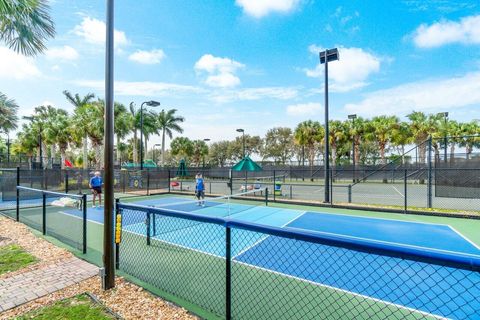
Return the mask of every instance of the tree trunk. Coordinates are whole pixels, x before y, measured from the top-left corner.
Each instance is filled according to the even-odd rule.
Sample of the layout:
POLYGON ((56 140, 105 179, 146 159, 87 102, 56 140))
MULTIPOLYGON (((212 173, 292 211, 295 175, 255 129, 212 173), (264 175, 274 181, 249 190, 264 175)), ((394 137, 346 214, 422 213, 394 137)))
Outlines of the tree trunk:
POLYGON ((66 151, 64 148, 60 148, 61 160, 61 169, 64 170, 65 168, 66 151))
MULTIPOLYGON (((162 132, 162 147, 161 162, 161 166, 164 167, 165 165, 164 159, 165 151, 165 127, 162 132)), ((222 166, 223 168, 223 163, 222 166)))
POLYGON ((98 171, 99 170, 102 168, 101 155, 101 145, 96 143, 95 144, 91 143, 94 145, 95 157, 95 167, 98 171))
POLYGON ((134 132, 133 151, 133 161, 136 165, 138 163, 138 159, 137 142, 137 131, 135 128, 134 132))
POLYGON ((50 163, 47 150, 48 149, 46 144, 42 141, 42 147, 41 145, 42 151, 42 156, 44 160, 44 166, 43 168, 45 169, 49 167, 49 163, 50 163))
POLYGON ((88 138, 86 134, 85 137, 83 139, 83 169, 86 170, 88 169, 88 138))
POLYGON ((455 149, 455 142, 452 142, 450 149, 450 165, 453 165, 455 160, 454 161, 455 157, 454 155, 455 149))

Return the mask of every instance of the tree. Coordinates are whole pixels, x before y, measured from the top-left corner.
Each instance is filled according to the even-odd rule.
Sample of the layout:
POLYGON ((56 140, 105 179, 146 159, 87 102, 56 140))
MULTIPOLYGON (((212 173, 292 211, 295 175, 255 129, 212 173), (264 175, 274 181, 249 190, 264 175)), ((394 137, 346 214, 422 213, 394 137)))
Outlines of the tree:
POLYGON ((353 123, 353 121, 349 121, 347 126, 348 134, 353 140, 353 147, 355 151, 354 154, 355 158, 354 160, 355 166, 354 170, 359 165, 360 161, 361 154, 360 149, 360 145, 362 142, 367 126, 367 121, 361 117, 357 117, 353 123))
POLYGON ((18 120, 17 112, 19 107, 13 99, 9 99, 6 95, 0 92, 0 131, 3 132, 8 133, 11 131, 16 129, 18 120))
POLYGON ((369 124, 369 132, 372 136, 378 147, 381 159, 381 164, 386 164, 385 152, 388 144, 391 142, 394 134, 394 131, 398 129, 399 125, 399 119, 395 116, 378 116, 373 118, 369 124))
POLYGON ((281 164, 285 164, 287 160, 291 158, 294 152, 293 147, 294 142, 293 137, 292 130, 287 127, 276 127, 268 130, 264 139, 263 148, 261 149, 261 153, 263 158, 273 158, 275 162, 280 162, 281 164))
POLYGON ((229 148, 230 142, 228 141, 220 141, 211 144, 209 150, 209 163, 222 167, 226 165, 227 160, 231 159, 231 156, 229 152, 230 148, 230 146, 229 148))
POLYGON ((405 164, 405 146, 411 143, 412 141, 412 136, 409 124, 405 122, 400 122, 396 128, 392 131, 391 140, 392 145, 397 148, 398 153, 401 155, 402 160, 402 164, 405 164))
POLYGON ((61 168, 64 169, 65 167, 66 151, 69 145, 72 140, 71 137, 72 133, 69 125, 71 120, 67 112, 61 109, 57 109, 49 114, 50 119, 46 126, 45 130, 45 134, 49 142, 53 145, 57 145, 59 149, 61 158, 61 168))
POLYGON ((89 93, 82 98, 77 92, 74 96, 68 91, 64 89, 63 93, 68 101, 75 107, 72 126, 74 127, 72 138, 78 141, 82 139, 83 151, 83 168, 86 169, 88 168, 88 138, 87 127, 89 124, 90 118, 88 109, 90 105, 95 97, 94 93, 89 93))
POLYGON ((193 161, 197 167, 200 166, 201 161, 203 166, 204 166, 204 164, 205 156, 209 154, 208 153, 209 149, 205 141, 201 140, 194 140, 193 143, 192 162, 193 161))
POLYGON ((418 147, 419 153, 419 160, 421 164, 425 164, 426 160, 427 140, 431 134, 437 130, 437 126, 435 124, 435 118, 430 115, 429 117, 422 112, 417 112, 415 111, 407 115, 407 118, 411 121, 409 123, 413 141, 418 147))
POLYGON ((178 137, 174 139, 173 139, 170 145, 172 155, 178 157, 176 158, 187 160, 192 156, 193 152, 193 142, 189 139, 185 137, 178 137))
POLYGON ((480 122, 477 120, 473 120, 467 123, 463 123, 460 128, 462 135, 464 136, 460 144, 465 147, 466 159, 469 160, 474 147, 480 147, 480 138, 478 135, 480 131, 480 122))
POLYGON ((311 175, 313 175, 313 168, 315 157, 315 149, 317 145, 321 143, 325 134, 323 129, 319 122, 310 120, 299 123, 294 132, 294 140, 296 144, 301 146, 307 149, 309 160, 311 175))
POLYGON ((22 130, 17 134, 17 138, 15 142, 12 146, 12 152, 15 154, 24 154, 28 156, 29 167, 31 168, 32 162, 31 164, 31 159, 37 150, 39 141, 38 138, 38 133, 35 127, 31 124, 22 124, 22 130))
POLYGON ((245 135, 244 137, 242 136, 236 137, 234 141, 231 142, 229 146, 230 148, 229 152, 233 161, 237 161, 243 158, 243 139, 245 139, 245 154, 246 156, 254 154, 259 154, 262 146, 262 140, 259 136, 255 136, 245 135))
POLYGON ((329 141, 331 149, 331 153, 332 165, 334 171, 335 169, 336 163, 338 155, 337 150, 348 141, 348 130, 346 125, 342 122, 337 120, 329 121, 329 141))
POLYGON ((157 126, 158 130, 162 132, 162 158, 161 162, 163 167, 165 165, 164 160, 165 160, 164 156, 165 150, 165 138, 166 134, 171 140, 173 136, 173 132, 183 133, 183 128, 179 125, 185 121, 184 117, 176 115, 177 109, 171 109, 166 111, 162 110, 157 117, 157 126))
POLYGON ((116 160, 121 163, 121 156, 126 150, 126 146, 120 141, 123 139, 132 131, 133 127, 133 122, 132 115, 128 112, 126 107, 123 104, 115 102, 114 105, 114 130, 116 137, 116 160))
POLYGON ((33 56, 44 51, 46 47, 44 43, 55 35, 55 31, 54 24, 49 14, 49 7, 46 0, 0 0, 0 40, 6 44, 11 49, 24 55, 33 56))

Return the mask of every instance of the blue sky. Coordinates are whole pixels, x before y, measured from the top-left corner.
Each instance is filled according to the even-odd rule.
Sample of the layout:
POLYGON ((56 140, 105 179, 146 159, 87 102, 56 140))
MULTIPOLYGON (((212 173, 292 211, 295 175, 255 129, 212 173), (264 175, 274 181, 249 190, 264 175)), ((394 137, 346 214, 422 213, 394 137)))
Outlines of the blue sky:
MULTIPOLYGON (((160 101, 163 108, 175 108, 186 118, 184 135, 194 139, 210 138, 214 141, 233 138, 237 127, 245 128, 247 133, 263 135, 267 129, 277 126, 294 126, 305 119, 323 120, 323 68, 318 61, 318 51, 324 48, 339 47, 341 60, 330 64, 330 116, 335 119, 345 119, 350 112, 366 117, 382 114, 393 114, 402 118, 413 110, 432 112, 450 111, 450 118, 466 121, 480 117, 480 6, 477 1, 428 0, 382 1, 262 0, 210 0, 196 1, 116 0, 115 99, 126 104, 153 99, 160 101)), ((0 46, 0 90, 19 103, 21 115, 30 114, 35 106, 47 104, 72 110, 61 93, 65 89, 82 94, 93 92, 103 98, 105 12, 104 1, 56 0, 50 2, 57 31, 56 39, 49 41, 47 54, 31 59, 19 56, 0 46)))

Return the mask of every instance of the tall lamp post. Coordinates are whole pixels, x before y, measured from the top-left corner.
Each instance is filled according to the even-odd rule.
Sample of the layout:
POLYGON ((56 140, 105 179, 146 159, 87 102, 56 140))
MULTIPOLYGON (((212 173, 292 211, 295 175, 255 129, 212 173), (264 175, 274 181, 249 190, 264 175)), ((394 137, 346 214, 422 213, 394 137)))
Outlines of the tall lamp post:
POLYGON ((447 137, 447 129, 448 117, 449 113, 447 112, 442 112, 437 114, 439 115, 437 116, 443 116, 444 118, 445 131, 444 132, 444 162, 447 163, 447 142, 448 144, 447 137))
MULTIPOLYGON (((243 158, 244 160, 246 155, 245 138, 245 130, 241 128, 235 130, 238 131, 236 132, 242 133, 243 149, 243 158)), ((245 188, 244 190, 246 193, 247 189, 247 172, 245 169, 245 188)))
MULTIPOLYGON (((353 175, 353 182, 355 182, 356 175, 355 160, 355 137, 353 133, 352 136, 352 157, 353 175)), ((352 115, 348 115, 348 119, 351 119, 352 121, 352 128, 356 127, 355 126, 355 120, 357 117, 357 115, 355 114, 350 114, 352 115)))
POLYGON ((140 170, 143 170, 143 106, 146 105, 150 107, 156 107, 160 105, 160 102, 155 101, 151 100, 152 101, 147 101, 142 103, 141 105, 140 112, 140 124, 141 128, 140 133, 140 170))
POLYGON ((325 178, 325 194, 324 203, 330 203, 330 177, 329 158, 330 154, 329 145, 329 117, 328 112, 329 108, 328 103, 328 63, 339 59, 339 54, 337 48, 327 49, 319 53, 320 63, 325 65, 325 156, 324 160, 325 178))

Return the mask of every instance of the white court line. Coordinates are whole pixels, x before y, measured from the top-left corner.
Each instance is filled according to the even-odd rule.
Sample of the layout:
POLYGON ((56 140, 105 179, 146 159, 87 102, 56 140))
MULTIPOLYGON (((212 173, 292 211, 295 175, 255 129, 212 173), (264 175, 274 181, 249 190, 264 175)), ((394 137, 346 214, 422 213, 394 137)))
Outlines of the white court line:
POLYGON ((382 300, 377 298, 371 297, 339 288, 334 287, 309 280, 291 275, 272 270, 257 266, 249 264, 244 262, 236 261, 237 263, 250 267, 272 273, 289 278, 297 280, 318 286, 323 287, 337 291, 342 291, 340 292, 346 293, 376 302, 382 303, 412 312, 419 313, 423 315, 433 317, 437 319, 449 319, 444 317, 419 310, 382 300))
MULTIPOLYGON (((179 247, 185 249, 193 251, 200 253, 209 255, 214 257, 221 258, 225 260, 225 257, 219 256, 218 255, 207 252, 197 249, 189 247, 175 243, 161 239, 153 237, 150 239, 160 242, 179 247)), ((146 235, 134 231, 128 230, 124 230, 127 232, 141 236, 145 238, 146 238, 146 235)), ((141 225, 145 225, 142 223, 136 223, 138 224, 132 224, 128 226, 141 225)))
POLYGON ((398 194, 404 198, 406 197, 394 186, 391 186, 398 194))
MULTIPOLYGON (((242 254, 256 246, 272 235, 266 234, 266 236, 265 237, 260 239, 250 246, 247 247, 242 250, 236 255, 232 257, 232 260, 236 258, 242 254)), ((292 219, 287 222, 280 227, 283 228, 289 224, 302 216, 307 212, 305 210, 304 212, 292 219)), ((281 210, 283 210, 282 208, 281 210)), ((253 232, 252 230, 251 232, 253 232)))
POLYGON ((465 240, 471 244, 476 248, 480 250, 480 246, 479 246, 475 243, 469 239, 460 232, 453 227, 449 225, 447 226, 449 227, 456 233, 465 240))
MULTIPOLYGON (((381 244, 391 244, 396 246, 405 247, 416 249, 421 249, 429 251, 434 251, 442 253, 454 254, 458 255, 462 255, 479 259, 480 255, 473 254, 461 252, 451 251, 442 249, 426 247, 419 246, 401 243, 385 241, 378 240, 367 238, 358 237, 333 233, 325 232, 323 231, 307 230, 315 233, 322 234, 330 236, 339 236, 343 238, 346 238, 354 240, 359 240, 378 243, 381 244)), ((289 228, 303 231, 307 229, 305 229, 294 227, 287 227, 289 228)), ((408 260, 410 259, 405 259, 408 260)))

